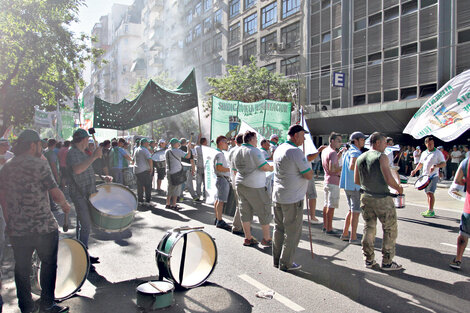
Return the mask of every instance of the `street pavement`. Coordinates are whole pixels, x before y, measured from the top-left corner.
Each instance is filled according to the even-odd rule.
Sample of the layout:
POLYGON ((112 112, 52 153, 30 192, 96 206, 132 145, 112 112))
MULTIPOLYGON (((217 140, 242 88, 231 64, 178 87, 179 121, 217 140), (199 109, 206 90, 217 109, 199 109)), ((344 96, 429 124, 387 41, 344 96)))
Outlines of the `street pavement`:
MULTIPOLYGON (((218 260, 215 270, 204 285, 188 290, 175 290, 174 304, 163 312, 373 312, 466 312, 470 306, 470 251, 466 252, 460 271, 451 270, 448 265, 455 253, 459 224, 463 203, 452 199, 447 194, 448 184, 441 184, 436 193, 436 218, 426 219, 419 214, 426 209, 426 198, 424 192, 415 190, 411 184, 405 188, 406 208, 397 210, 399 231, 396 248, 396 261, 404 267, 404 271, 390 272, 365 268, 360 246, 341 241, 338 236, 330 236, 321 232, 321 225, 311 225, 313 256, 310 250, 309 229, 305 210, 302 239, 296 252, 295 261, 303 266, 301 270, 289 274, 272 267, 271 248, 242 246, 243 238, 213 227, 214 216, 212 206, 187 200, 180 205, 184 208, 178 212, 164 208, 164 197, 154 192, 153 207, 139 209, 131 228, 121 233, 111 234, 95 231, 90 241, 90 254, 100 257, 101 264, 96 264, 96 272, 88 274, 88 279, 77 294, 62 303, 71 307, 70 312, 108 312, 119 313, 140 312, 136 305, 136 287, 141 283, 159 278, 155 258, 155 249, 168 230, 180 226, 205 226, 204 230, 214 238, 217 246, 218 260), (275 294, 273 299, 256 298, 256 292, 272 290, 275 294)), ((13 275, 13 263, 11 249, 7 249, 3 266, 4 277, 2 294, 5 302, 4 312, 18 312, 13 275)), ((341 231, 347 211, 346 197, 342 191, 339 209, 335 213, 334 227, 341 231)), ((321 220, 321 210, 323 203, 322 183, 317 181, 318 197, 316 214, 321 220)), ((381 263, 381 242, 382 234, 379 222, 376 243, 376 262, 381 263)), ((254 236, 261 240, 261 228, 254 222, 253 229, 254 236)), ((60 237, 74 237, 73 229, 60 237)), ((363 222, 361 217, 358 232, 361 238, 363 222)))

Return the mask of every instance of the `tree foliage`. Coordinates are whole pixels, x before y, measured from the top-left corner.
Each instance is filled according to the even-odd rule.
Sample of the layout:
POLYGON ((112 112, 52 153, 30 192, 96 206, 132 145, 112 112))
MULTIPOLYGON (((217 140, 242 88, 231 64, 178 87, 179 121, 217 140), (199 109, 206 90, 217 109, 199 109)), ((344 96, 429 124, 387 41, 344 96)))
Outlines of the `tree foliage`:
POLYGON ((88 48, 87 43, 88 37, 82 34, 78 39, 69 28, 70 24, 78 20, 77 14, 80 6, 84 5, 85 0, 0 0, 0 109, 3 114, 3 128, 11 124, 20 125, 31 122, 35 105, 51 110, 58 104, 74 97, 76 90, 84 86, 84 82, 81 77, 81 72, 84 67, 84 62, 99 55, 99 51, 88 48))
MULTIPOLYGON (((195 118, 194 109, 174 116, 162 119, 133 128, 129 131, 133 134, 148 136, 152 138, 164 138, 169 139, 176 136, 177 138, 189 136, 191 132, 197 133, 198 126, 195 118)), ((169 76, 167 72, 163 72, 151 79, 160 86, 167 89, 172 90, 176 89, 178 85, 176 81, 169 76)), ((145 87, 148 81, 144 79, 140 79, 131 87, 131 91, 127 99, 134 99, 140 94, 145 87)))
POLYGON ((206 94, 209 98, 204 104, 204 111, 209 114, 212 107, 212 95, 222 99, 231 100, 235 100, 245 102, 256 102, 264 99, 268 99, 280 101, 293 102, 293 97, 298 86, 296 79, 292 79, 286 78, 277 73, 273 73, 264 68, 259 68, 256 63, 256 59, 252 57, 250 64, 242 66, 227 65, 227 73, 224 77, 210 78, 206 78, 211 88, 206 94))

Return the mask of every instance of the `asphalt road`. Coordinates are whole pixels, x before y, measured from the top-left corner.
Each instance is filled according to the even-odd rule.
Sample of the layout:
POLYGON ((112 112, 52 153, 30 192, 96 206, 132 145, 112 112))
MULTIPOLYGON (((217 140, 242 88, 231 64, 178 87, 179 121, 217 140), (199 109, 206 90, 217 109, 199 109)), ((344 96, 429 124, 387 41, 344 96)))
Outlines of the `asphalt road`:
MULTIPOLYGON (((384 273, 378 269, 365 269, 360 246, 350 245, 336 237, 323 234, 320 225, 311 226, 314 258, 310 250, 308 222, 303 222, 303 233, 294 261, 303 265, 302 269, 294 273, 285 273, 272 266, 271 249, 260 247, 252 248, 242 246, 243 238, 213 227, 213 210, 211 206, 187 201, 182 204, 183 210, 176 212, 164 208, 164 198, 154 193, 154 207, 139 211, 130 229, 118 234, 95 232, 90 241, 90 254, 100 257, 101 263, 96 265, 96 273, 90 273, 86 282, 75 296, 62 303, 71 307, 71 312, 110 312, 117 313, 140 312, 136 305, 136 287, 143 282, 157 279, 158 272, 155 260, 155 249, 168 230, 180 226, 205 226, 204 230, 214 238, 217 246, 218 261, 214 271, 205 284, 197 288, 175 291, 173 306, 162 311, 169 312, 364 312, 372 311, 389 312, 467 312, 470 305, 469 283, 470 269, 470 251, 466 253, 461 271, 450 270, 448 264, 454 255, 460 215, 464 203, 449 198, 446 188, 438 188, 436 206, 437 218, 425 219, 418 213, 425 210, 425 195, 409 185, 405 190, 407 207, 398 210, 399 228, 395 260, 404 266, 404 271, 384 273), (272 290, 276 293, 273 299, 256 298, 256 292, 272 290)), ((4 312, 18 312, 14 282, 11 250, 7 249, 3 267, 4 277, 2 294, 5 302, 4 312)), ((334 227, 341 230, 347 211, 345 197, 342 192, 340 206, 335 213, 334 227)), ((321 182, 317 182, 318 201, 316 214, 321 218, 321 208, 323 201, 321 182)), ((381 231, 378 227, 376 246, 376 261, 381 262, 381 231)), ((256 222, 253 226, 254 236, 261 239, 261 229, 256 222)), ((363 221, 361 217, 358 234, 362 234, 363 221)), ((72 237, 74 232, 70 231, 61 237, 72 237)))

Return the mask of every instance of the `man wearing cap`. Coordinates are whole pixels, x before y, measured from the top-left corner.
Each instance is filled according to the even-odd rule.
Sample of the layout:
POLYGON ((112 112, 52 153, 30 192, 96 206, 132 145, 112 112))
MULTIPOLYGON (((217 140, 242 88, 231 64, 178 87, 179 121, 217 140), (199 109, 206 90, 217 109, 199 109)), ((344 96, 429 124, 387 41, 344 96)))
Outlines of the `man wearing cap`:
POLYGON ((260 144, 261 146, 261 148, 260 149, 263 155, 266 160, 272 160, 272 154, 270 150, 270 143, 267 139, 263 139, 260 144))
POLYGON ((123 147, 124 147, 125 140, 121 137, 117 142, 115 141, 112 142, 112 147, 110 151, 108 159, 109 159, 109 166, 114 183, 124 184, 123 174, 124 169, 128 167, 128 162, 132 162, 132 159, 128 153, 123 147))
POLYGON ((295 250, 300 240, 302 227, 304 200, 309 180, 313 178, 313 172, 302 151, 298 147, 303 144, 305 131, 301 125, 292 125, 288 131, 288 141, 280 145, 276 150, 273 157, 274 167, 274 181, 273 190, 274 212, 273 253, 273 265, 284 271, 300 270, 301 266, 293 262, 295 250))
MULTIPOLYGON (((165 161, 164 159, 161 161, 154 161, 154 167, 156 168, 157 174, 157 192, 162 192, 161 185, 166 173, 164 172, 166 171, 165 166, 165 161)), ((157 145, 156 153, 160 153, 164 154, 164 152, 166 149, 166 142, 163 138, 158 141, 158 147, 157 145)))
POLYGON ((431 135, 425 139, 425 144, 427 148, 421 155, 419 163, 415 169, 411 172, 411 176, 414 176, 418 171, 422 169, 422 174, 428 176, 430 181, 428 186, 424 190, 427 196, 428 206, 428 210, 421 213, 422 217, 435 217, 434 204, 435 200, 434 193, 436 189, 439 178, 439 168, 442 168, 446 166, 446 162, 442 153, 434 147, 434 139, 431 135))
POLYGON ((349 208, 349 211, 345 219, 345 222, 341 239, 344 241, 348 241, 353 244, 360 244, 360 242, 357 238, 357 229, 359 220, 359 216, 361 212, 360 203, 360 186, 354 183, 354 171, 357 158, 362 154, 361 150, 364 146, 366 137, 362 132, 356 131, 350 135, 350 147, 343 156, 342 168, 340 182, 340 188, 344 189, 346 195, 349 208), (349 234, 349 229, 351 226, 351 234, 349 234))
POLYGON ((274 152, 278 146, 279 138, 277 134, 272 134, 270 137, 270 149, 271 157, 274 153, 274 152))
POLYGON ((188 149, 187 153, 178 148, 182 145, 177 138, 172 138, 170 141, 171 149, 166 150, 165 154, 166 166, 168 180, 168 184, 166 204, 166 208, 175 209, 173 210, 181 209, 176 205, 177 198, 181 194, 182 184, 177 185, 173 183, 171 179, 171 175, 180 172, 182 168, 181 158, 189 158, 191 155, 191 149, 188 149))
POLYGON ((205 195, 204 169, 204 160, 203 155, 202 146, 207 146, 207 140, 205 137, 201 137, 199 141, 199 145, 197 145, 195 149, 196 156, 196 188, 195 193, 196 191, 197 198, 202 199, 203 195, 205 195))
POLYGON ((228 139, 224 136, 218 136, 216 139, 217 151, 219 152, 214 156, 213 165, 214 170, 216 177, 216 183, 217 193, 215 198, 214 209, 216 218, 215 223, 217 228, 220 228, 231 231, 232 227, 225 222, 222 217, 223 208, 225 203, 227 203, 230 190, 230 168, 223 152, 228 150, 228 139))
POLYGON ((256 213, 262 228, 263 238, 261 244, 265 246, 271 246, 272 242, 270 234, 269 224, 271 220, 271 200, 266 187, 266 171, 273 171, 273 167, 267 163, 260 150, 256 148, 257 144, 257 137, 255 132, 247 131, 243 136, 244 144, 234 152, 233 159, 233 164, 236 171, 235 183, 240 209, 243 230, 245 235, 244 246, 255 246, 259 242, 251 235, 251 223, 253 218, 253 214, 256 213))
POLYGON ((413 153, 413 171, 416 168, 419 163, 419 162, 421 155, 421 151, 420 146, 417 146, 414 152, 413 153))
POLYGON ((135 150, 134 155, 135 165, 134 169, 137 179, 137 191, 138 201, 144 205, 144 188, 145 190, 145 203, 149 204, 151 200, 152 181, 153 163, 149 149, 149 142, 147 138, 142 138, 140 141, 140 146, 135 150))
POLYGON ((389 271, 400 270, 402 266, 393 261, 395 254, 395 244, 397 236, 397 218, 396 211, 393 200, 390 196, 389 186, 396 190, 402 195, 403 189, 394 178, 390 169, 389 160, 384 152, 387 145, 385 135, 375 131, 370 137, 371 150, 364 153, 357 158, 354 175, 354 182, 359 185, 364 192, 361 197, 361 203, 362 215, 365 222, 362 247, 366 268, 372 268, 376 266, 374 245, 376 233, 377 219, 381 222, 383 231, 382 256, 382 270, 389 271))
MULTIPOLYGON (((78 129, 73 133, 72 146, 67 154, 66 162, 69 173, 70 183, 70 195, 76 211, 77 216, 76 235, 78 240, 82 242, 84 246, 88 249, 88 243, 92 225, 88 204, 90 195, 96 192, 95 174, 92 165, 95 160, 102 157, 102 149, 98 148, 91 152, 92 156, 88 156, 85 151, 89 146, 89 135, 85 129, 78 129)), ((90 256, 91 263, 99 263, 98 258, 90 256)), ((105 177, 105 181, 110 181, 111 177, 105 177)), ((95 269, 92 264, 91 270, 95 269)))
MULTIPOLYGON (((196 193, 194 189, 193 183, 193 179, 196 170, 193 153, 191 155, 187 157, 182 157, 181 162, 187 165, 182 168, 184 168, 186 177, 186 182, 182 185, 180 197, 180 202, 184 201, 184 197, 183 193, 186 188, 194 201, 200 201, 200 200, 196 193)), ((180 141, 181 145, 180 149, 185 153, 192 150, 193 146, 191 142, 184 138, 181 138, 180 141)))
POLYGON ((0 171, 0 201, 7 224, 7 230, 12 245, 15 262, 15 280, 19 307, 22 313, 36 312, 38 308, 36 308, 31 295, 31 283, 30 279, 32 259, 32 255, 35 249, 41 261, 40 281, 41 285, 41 298, 39 302, 39 309, 43 312, 67 313, 70 308, 59 306, 54 303, 54 294, 57 270, 58 232, 58 225, 50 209, 48 194, 60 206, 65 213, 69 213, 71 208, 64 195, 57 185, 47 161, 42 159, 42 145, 38 132, 31 130, 25 130, 19 136, 13 148, 14 156, 0 171))
POLYGON ((236 203, 236 209, 232 225, 232 233, 238 235, 244 235, 242 224, 240 210, 240 203, 237 196, 235 179, 236 175, 236 170, 233 157, 236 151, 242 146, 243 142, 243 134, 239 133, 235 138, 236 146, 230 150, 227 157, 231 170, 231 176, 232 187, 235 192, 234 195, 236 203))
POLYGON ((451 176, 450 180, 453 180, 456 172, 460 163, 462 157, 462 153, 461 152, 455 144, 452 151, 450 154, 451 161, 450 162, 450 168, 451 176))
POLYGON ((336 233, 333 229, 332 223, 334 216, 334 210, 339 207, 340 190, 339 186, 340 182, 340 176, 342 169, 339 160, 344 150, 343 149, 338 153, 335 151, 340 148, 342 143, 342 139, 340 134, 332 132, 329 137, 329 146, 323 150, 321 157, 322 157, 322 164, 324 171, 324 200, 323 217, 324 231, 330 235, 335 235, 336 233))

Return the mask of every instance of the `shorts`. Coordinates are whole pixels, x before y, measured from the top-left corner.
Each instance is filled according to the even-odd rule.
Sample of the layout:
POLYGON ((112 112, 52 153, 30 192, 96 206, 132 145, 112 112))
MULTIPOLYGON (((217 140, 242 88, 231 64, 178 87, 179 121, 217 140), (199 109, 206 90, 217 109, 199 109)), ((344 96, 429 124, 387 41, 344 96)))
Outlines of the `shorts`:
POLYGON ((328 185, 324 185, 324 207, 333 208, 338 208, 339 206, 340 189, 338 185, 330 184, 326 184, 328 185))
POLYGON ((216 200, 222 202, 226 203, 228 200, 228 198, 230 190, 230 184, 227 178, 219 176, 218 176, 216 180, 216 183, 217 193, 215 197, 216 200))
POLYGON ((439 177, 440 176, 436 175, 430 179, 430 182, 428 186, 424 189, 425 193, 434 193, 437 187, 438 179, 439 181, 439 177))
POLYGON ((180 196, 181 192, 182 184, 178 185, 173 185, 169 182, 168 181, 167 188, 167 196, 180 196))
POLYGON ((355 191, 349 190, 345 190, 346 195, 349 208, 351 212, 356 213, 361 213, 360 196, 361 198, 360 192, 359 190, 355 191))
POLYGON ((317 194, 316 190, 315 181, 313 177, 310 181, 309 179, 307 191, 306 196, 307 194, 307 199, 315 199, 317 198, 317 194))
POLYGON ((459 234, 467 238, 469 238, 470 236, 470 213, 462 213, 459 230, 460 228, 459 234))
POLYGON ((163 180, 165 178, 166 174, 166 169, 164 168, 157 168, 157 179, 159 180, 163 180))
POLYGON ((271 222, 272 218, 271 213, 271 201, 268 194, 266 187, 260 188, 253 188, 247 187, 239 183, 236 188, 240 209, 241 218, 242 222, 252 222, 254 212, 258 216, 260 224, 263 225, 267 225, 271 222))

